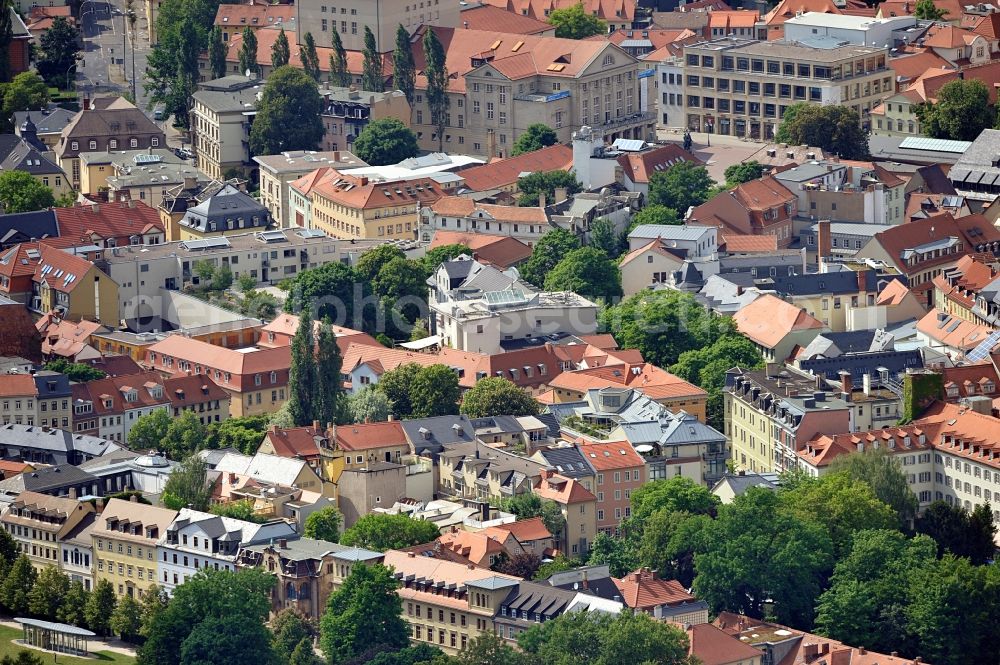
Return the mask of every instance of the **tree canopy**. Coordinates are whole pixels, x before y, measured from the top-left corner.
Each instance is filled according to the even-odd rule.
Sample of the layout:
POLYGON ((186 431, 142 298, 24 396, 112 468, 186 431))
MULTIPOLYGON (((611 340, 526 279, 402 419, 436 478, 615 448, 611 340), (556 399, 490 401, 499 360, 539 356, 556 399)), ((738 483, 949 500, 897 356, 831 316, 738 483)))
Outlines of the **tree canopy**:
POLYGON ((779 134, 784 142, 791 144, 813 146, 846 159, 864 159, 868 157, 868 141, 857 113, 848 107, 833 105, 820 106, 802 103, 791 106, 786 111, 779 129, 779 134))
POLYGON ((55 200, 52 190, 26 171, 20 170, 4 170, 0 175, 0 203, 3 207, 3 212, 9 214, 35 211, 45 209, 55 205, 55 200))
POLYGON ((984 129, 992 128, 996 120, 996 114, 989 101, 989 90, 982 80, 972 78, 952 80, 940 88, 935 95, 936 101, 917 105, 915 110, 924 134, 933 138, 967 141, 974 141, 984 129))
POLYGON ((473 418, 479 418, 505 415, 518 416, 538 415, 540 408, 538 402, 526 391, 504 377, 486 377, 477 382, 475 386, 462 396, 461 413, 473 418))
POLYGON ((320 116, 322 101, 315 80, 305 72, 290 66, 283 66, 273 71, 265 83, 250 132, 250 150, 257 155, 269 155, 291 150, 315 150, 322 138, 324 130, 320 116))
POLYGON ((405 159, 416 156, 419 151, 415 134, 398 119, 389 117, 375 120, 366 125, 354 142, 354 151, 360 159, 375 166, 395 164, 405 159))
POLYGON ((520 154, 532 152, 541 148, 553 145, 559 141, 556 132, 550 127, 543 123, 535 123, 528 126, 526 130, 518 137, 514 144, 511 155, 515 156, 520 154))
POLYGON ((599 18, 587 12, 584 8, 582 3, 552 11, 548 14, 548 22, 556 28, 555 37, 578 40, 597 35, 607 34, 608 30, 606 22, 599 18))
POLYGON ((648 201, 650 205, 661 205, 676 211, 682 215, 692 206, 697 206, 707 201, 713 182, 704 166, 700 166, 691 161, 686 160, 677 163, 668 169, 653 172, 649 179, 649 192, 648 201))
POLYGON ((384 373, 376 385, 377 389, 385 394, 392 406, 392 413, 400 418, 417 418, 456 414, 458 410, 459 389, 457 374, 447 366, 438 364, 427 366, 409 363, 384 373))
POLYGON ((364 650, 379 647, 401 649, 409 645, 409 630, 402 616, 402 600, 395 590, 400 586, 390 569, 380 564, 354 566, 351 573, 330 597, 321 622, 320 646, 331 664, 345 663, 364 650))
POLYGON ((518 179, 518 188, 521 193, 517 205, 524 207, 538 206, 540 194, 545 194, 545 203, 550 204, 556 202, 555 189, 560 188, 566 189, 566 195, 573 195, 582 191, 582 186, 573 173, 566 171, 544 171, 532 173, 518 179))
POLYGON ((65 374, 70 381, 77 382, 86 382, 106 377, 106 373, 86 363, 74 363, 64 358, 58 358, 48 362, 44 366, 46 370, 65 374))
MULTIPOLYGON (((80 31, 63 16, 58 16, 53 19, 52 25, 42 33, 38 45, 36 65, 39 74, 48 85, 64 89, 71 88, 71 82, 75 76, 75 65, 79 59, 82 41, 80 31)), ((20 74, 14 78, 14 83, 25 74, 20 74)))
POLYGON ((196 510, 207 511, 211 494, 207 478, 207 466, 203 459, 196 454, 192 454, 181 462, 171 473, 165 483, 161 500, 166 507, 176 510, 189 506, 196 510))
POLYGON ((765 167, 755 160, 733 164, 725 169, 724 174, 726 185, 730 187, 761 178, 764 172, 765 167))
POLYGON ((537 241, 532 249, 532 254, 519 270, 523 279, 539 287, 543 286, 550 271, 569 253, 581 247, 580 240, 576 235, 565 229, 557 228, 547 232, 537 241))
POLYGON ((569 291, 591 298, 610 302, 622 295, 621 275, 617 266, 604 251, 590 246, 576 249, 566 254, 552 269, 545 278, 544 287, 546 291, 569 291))
POLYGON ((659 204, 652 204, 645 207, 633 216, 629 227, 633 229, 638 226, 647 224, 658 225, 680 225, 683 223, 680 215, 676 209, 659 204))
POLYGON ((340 537, 339 530, 343 519, 339 511, 334 507, 330 506, 311 513, 306 519, 303 532, 304 537, 336 543, 340 537))
POLYGON ((344 531, 340 539, 340 544, 365 548, 380 551, 403 548, 432 541, 440 534, 438 527, 431 521, 413 519, 405 515, 397 515, 378 513, 371 513, 362 517, 353 525, 344 531))

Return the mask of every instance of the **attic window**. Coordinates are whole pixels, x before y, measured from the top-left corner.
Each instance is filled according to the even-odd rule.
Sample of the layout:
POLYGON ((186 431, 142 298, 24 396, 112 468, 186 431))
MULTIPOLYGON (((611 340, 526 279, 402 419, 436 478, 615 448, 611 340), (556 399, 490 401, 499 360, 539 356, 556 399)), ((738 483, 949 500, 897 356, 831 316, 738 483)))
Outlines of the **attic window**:
POLYGON ((511 48, 511 52, 516 52, 523 46, 524 42, 525 41, 519 41, 511 48))
POLYGON ((565 64, 560 64, 554 63, 547 66, 547 71, 562 72, 565 68, 565 64))

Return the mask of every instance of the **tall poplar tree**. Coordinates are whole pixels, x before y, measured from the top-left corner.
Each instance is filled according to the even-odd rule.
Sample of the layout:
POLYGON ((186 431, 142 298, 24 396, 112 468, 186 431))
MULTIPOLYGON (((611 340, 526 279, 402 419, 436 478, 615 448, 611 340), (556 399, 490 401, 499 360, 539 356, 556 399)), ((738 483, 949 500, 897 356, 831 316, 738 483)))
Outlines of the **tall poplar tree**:
POLYGON ((430 115, 436 127, 439 146, 439 151, 443 151, 444 133, 450 101, 447 93, 449 80, 445 60, 445 52, 443 47, 432 28, 428 28, 424 34, 423 43, 425 62, 424 72, 427 80, 427 98, 430 115))
POLYGON ((282 66, 289 64, 290 58, 290 48, 288 40, 283 28, 281 28, 279 34, 272 47, 271 58, 272 68, 276 69, 282 66))
POLYGON ((330 83, 337 86, 348 87, 351 83, 351 76, 348 70, 346 52, 339 33, 335 28, 332 32, 332 38, 331 42, 332 52, 330 56, 330 83))
POLYGON ((340 411, 343 388, 341 372, 342 366, 342 357, 329 319, 324 319, 317 337, 317 396, 318 407, 315 419, 324 424, 337 422, 340 411))
POLYGON ((299 325, 291 344, 291 362, 289 380, 289 411, 295 426, 305 426, 311 424, 316 411, 316 400, 319 396, 317 381, 318 377, 314 354, 315 345, 314 326, 311 303, 306 303, 299 314, 299 325))
POLYGON ((220 78, 226 75, 226 60, 227 50, 223 40, 221 29, 216 25, 211 31, 209 37, 208 53, 209 63, 213 78, 220 78))
POLYGON ((363 55, 362 89, 367 91, 376 92, 384 92, 384 81, 381 56, 378 50, 374 34, 368 26, 365 27, 364 41, 365 45, 363 55))
POLYGON ((397 29, 395 49, 393 55, 393 77, 394 87, 403 92, 408 103, 412 107, 414 102, 415 92, 415 65, 408 31, 400 24, 397 29))
POLYGON ((239 52, 239 68, 241 74, 249 71, 253 73, 257 72, 257 39, 254 31, 247 25, 242 32, 242 43, 239 52))
POLYGON ((318 82, 321 74, 320 70, 319 59, 315 42, 311 32, 306 32, 303 38, 303 43, 300 52, 300 57, 303 70, 314 80, 318 82))

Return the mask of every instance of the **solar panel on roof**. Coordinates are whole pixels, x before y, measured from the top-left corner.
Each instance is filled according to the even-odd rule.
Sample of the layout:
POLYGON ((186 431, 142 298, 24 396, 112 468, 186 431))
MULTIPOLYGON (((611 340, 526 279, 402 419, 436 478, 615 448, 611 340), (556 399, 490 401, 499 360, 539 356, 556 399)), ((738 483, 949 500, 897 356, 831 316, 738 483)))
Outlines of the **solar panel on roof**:
POLYGON ((955 153, 959 154, 963 153, 971 146, 971 142, 929 138, 923 137, 907 137, 900 143, 899 147, 905 149, 923 150, 930 151, 955 153))
POLYGON ((203 250, 217 248, 231 247, 229 240, 225 237, 218 237, 193 240, 188 240, 181 243, 182 248, 189 250, 203 250))
POLYGON ((1000 331, 994 331, 989 334, 987 338, 966 355, 966 360, 975 362, 985 360, 993 349, 1000 341, 1000 331))

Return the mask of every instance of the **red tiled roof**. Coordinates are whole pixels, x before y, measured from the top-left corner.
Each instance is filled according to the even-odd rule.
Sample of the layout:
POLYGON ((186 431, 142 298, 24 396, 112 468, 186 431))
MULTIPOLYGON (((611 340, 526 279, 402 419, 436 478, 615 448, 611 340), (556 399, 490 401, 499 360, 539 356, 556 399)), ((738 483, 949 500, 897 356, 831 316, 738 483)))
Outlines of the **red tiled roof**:
POLYGON ((901 304, 906 295, 910 293, 908 289, 899 279, 892 279, 878 295, 876 300, 876 304, 881 306, 883 305, 892 306, 901 304))
POLYGON ((87 235, 87 244, 91 243, 88 235, 95 233, 102 239, 115 238, 127 244, 130 237, 136 235, 142 235, 146 227, 152 225, 155 231, 162 234, 164 230, 157 211, 141 201, 122 202, 76 205, 69 207, 59 207, 52 209, 56 216, 60 237, 67 237, 77 241, 87 235))
MULTIPOLYGON (((488 4, 496 6, 518 15, 531 16, 542 21, 552 10, 568 8, 580 2, 580 0, 483 0, 488 4)), ((635 0, 583 0, 583 5, 587 14, 597 16, 603 20, 614 22, 631 22, 635 15, 636 4, 635 0)))
POLYGON ((27 396, 32 396, 37 395, 37 386, 33 376, 26 374, 5 375, 0 383, 0 397, 27 396))
POLYGON ((172 401, 165 391, 162 377, 156 372, 149 371, 138 374, 99 379, 83 383, 71 384, 73 402, 88 401, 92 403, 94 415, 119 414, 132 409, 167 405, 172 401), (126 394, 134 390, 135 400, 127 401, 126 394), (154 397, 153 392, 158 386, 162 392, 160 397, 154 397))
POLYGON ((364 450, 392 446, 409 446, 400 421, 368 423, 338 426, 335 430, 335 443, 343 449, 350 451, 364 450))
POLYGON ((1000 241, 1000 231, 996 228, 981 215, 970 215, 957 219, 950 214, 944 213, 939 215, 897 226, 875 234, 874 238, 900 269, 907 274, 924 270, 931 265, 953 262, 959 257, 953 254, 947 254, 920 261, 911 266, 901 258, 902 252, 916 246, 953 237, 963 240, 967 251, 976 251, 977 246, 1000 241))
POLYGON ((99 331, 108 331, 101 323, 87 321, 73 322, 63 319, 59 319, 50 313, 43 316, 35 324, 36 330, 42 334, 43 338, 41 349, 44 355, 56 355, 71 358, 81 351, 88 343, 91 335, 99 331))
POLYGON ((724 251, 730 253, 768 253, 777 251, 777 239, 775 236, 763 235, 746 235, 724 233, 720 235, 720 251, 724 251))
POLYGON ((504 269, 522 262, 531 256, 532 250, 528 245, 513 237, 442 230, 436 230, 429 249, 441 246, 455 244, 464 245, 476 253, 478 259, 504 269))
POLYGON ((928 70, 938 68, 951 67, 945 59, 930 51, 925 51, 914 55, 892 58, 888 62, 889 67, 895 72, 896 76, 906 81, 911 79, 915 79, 928 70))
POLYGON ((272 425, 264 436, 264 440, 270 443, 277 456, 292 458, 310 458, 317 457, 320 453, 315 437, 326 438, 326 433, 322 428, 318 429, 311 426, 300 427, 282 428, 272 425))
POLYGON ((688 593, 678 581, 660 579, 652 572, 647 567, 632 572, 621 579, 612 578, 621 593, 623 602, 629 607, 635 609, 646 610, 663 605, 670 606, 697 601, 696 597, 688 593))
POLYGON ((163 380, 164 391, 174 407, 179 408, 184 408, 189 405, 212 401, 229 401, 229 394, 220 387, 207 375, 179 375, 163 380))
POLYGON ((483 165, 462 170, 458 173, 464 180, 464 187, 473 191, 484 191, 506 187, 516 183, 520 174, 527 172, 568 171, 573 165, 572 147, 560 144, 556 144, 539 150, 500 160, 483 165))
POLYGON ((552 535, 545 525, 542 517, 534 517, 487 528, 485 533, 494 534, 507 533, 511 535, 521 543, 552 538, 552 535))
POLYGON ((615 386, 631 387, 654 399, 686 396, 703 397, 708 394, 702 389, 650 363, 641 363, 637 365, 627 363, 606 365, 594 368, 563 372, 549 382, 550 387, 568 389, 583 392, 591 389, 615 386))
POLYGON ((243 375, 273 371, 288 370, 290 366, 290 348, 286 346, 269 349, 258 349, 246 352, 230 349, 180 335, 169 335, 164 339, 150 346, 147 350, 147 354, 156 353, 158 357, 157 366, 161 357, 166 356, 186 360, 192 364, 199 364, 206 368, 216 369, 236 375, 243 375))
POLYGON ((966 351, 973 349, 986 338, 991 330, 989 327, 960 319, 937 309, 933 309, 916 323, 916 330, 930 339, 948 347, 966 351))
POLYGON ((601 471, 641 467, 645 466, 645 460, 637 453, 628 441, 607 443, 587 443, 579 446, 580 452, 596 470, 601 471))
POLYGON ((224 4, 219 6, 215 19, 215 25, 221 27, 235 27, 241 29, 246 26, 257 28, 291 23, 287 32, 295 33, 295 6, 290 4, 276 4, 256 3, 254 4, 224 4))
POLYGON ((370 180, 366 177, 343 174, 331 168, 315 182, 311 190, 312 194, 349 208, 369 209, 418 204, 428 205, 439 199, 443 194, 439 184, 431 178, 419 178, 381 182, 370 180))
POLYGON ((554 34, 554 26, 546 22, 540 21, 528 16, 521 15, 489 4, 481 5, 462 10, 460 16, 460 23, 463 28, 467 29, 531 35, 546 33, 554 34))
POLYGON ((731 665, 735 663, 756 662, 763 656, 763 652, 733 637, 711 624, 695 624, 687 627, 687 631, 690 644, 690 654, 696 658, 701 665, 731 665))
POLYGON ((667 170, 678 163, 686 161, 701 165, 701 161, 691 153, 674 143, 669 143, 657 148, 639 153, 627 153, 619 156, 617 162, 622 168, 624 174, 632 183, 649 183, 651 177, 654 172, 667 170))
POLYGON ((564 505, 596 501, 596 496, 577 481, 553 472, 548 469, 540 469, 541 476, 533 489, 534 493, 543 499, 550 499, 564 505))
POLYGON ((767 348, 774 348, 788 335, 795 331, 811 329, 821 330, 824 324, 801 308, 770 294, 761 296, 741 309, 733 316, 733 320, 739 330, 757 343, 767 348))
MULTIPOLYGON (((272 66, 271 59, 271 54, 274 43, 280 34, 280 30, 274 29, 261 29, 254 32, 257 39, 257 65, 269 68, 272 66)), ((290 29, 285 31, 290 53, 289 64, 295 67, 301 68, 301 50, 297 42, 296 30, 290 29)), ((354 75, 361 75, 363 71, 363 53, 359 51, 346 51, 348 72, 354 75)), ((242 34, 236 33, 227 43, 228 48, 226 57, 227 63, 234 63, 239 61, 239 51, 242 45, 242 34)), ((328 72, 330 59, 333 49, 323 45, 317 45, 317 53, 319 60, 319 64, 321 72, 328 72)), ((391 72, 392 51, 382 54, 383 72, 391 72)))
POLYGON ((92 263, 83 258, 58 249, 41 245, 41 257, 35 268, 33 280, 39 283, 45 282, 54 290, 66 293, 71 292, 86 281, 85 276, 89 274, 94 267, 92 263))

